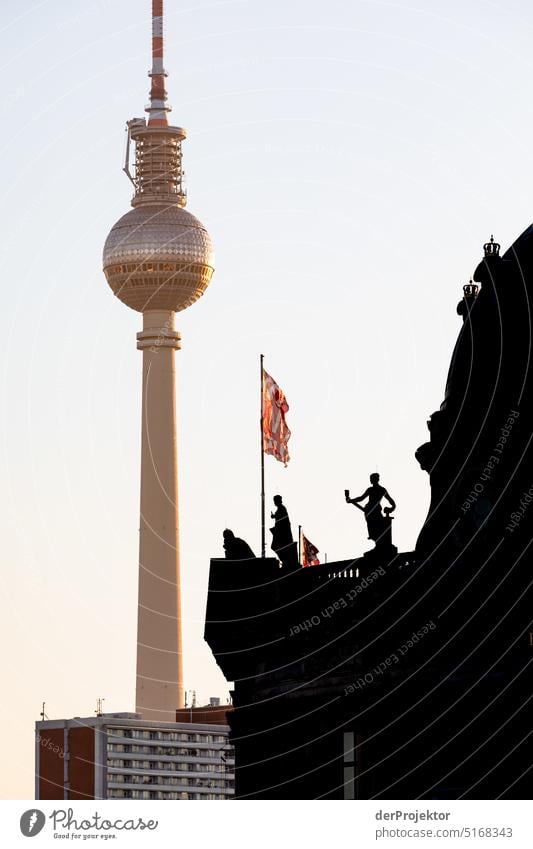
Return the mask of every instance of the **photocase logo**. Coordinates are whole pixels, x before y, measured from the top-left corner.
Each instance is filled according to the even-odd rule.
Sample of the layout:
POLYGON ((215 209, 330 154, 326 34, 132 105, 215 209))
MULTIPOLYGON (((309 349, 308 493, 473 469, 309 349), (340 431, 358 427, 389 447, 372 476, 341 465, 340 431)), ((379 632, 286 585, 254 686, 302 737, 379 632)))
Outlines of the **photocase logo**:
POLYGON ((20 824, 20 828, 23 835, 27 837, 33 837, 40 833, 44 826, 46 821, 45 813, 37 809, 29 809, 21 815, 20 824))

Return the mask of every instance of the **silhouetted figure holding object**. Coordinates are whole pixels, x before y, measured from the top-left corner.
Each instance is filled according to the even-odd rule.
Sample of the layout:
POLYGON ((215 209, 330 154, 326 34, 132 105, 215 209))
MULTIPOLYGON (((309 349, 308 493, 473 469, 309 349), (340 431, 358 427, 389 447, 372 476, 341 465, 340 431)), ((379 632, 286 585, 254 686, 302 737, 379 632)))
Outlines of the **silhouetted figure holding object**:
POLYGON ((234 535, 233 531, 226 529, 223 533, 223 537, 224 541, 223 545, 226 559, 235 560, 240 560, 255 559, 255 554, 247 543, 234 535))
POLYGON ((374 541, 377 547, 392 546, 391 533, 391 514, 396 508, 396 504, 385 488, 379 484, 379 473, 372 473, 370 477, 371 486, 359 497, 349 498, 349 490, 345 491, 346 502, 352 504, 365 513, 368 531, 368 538, 374 541), (382 513, 381 502, 384 497, 390 504, 382 513), (359 505, 364 499, 368 499, 365 505, 359 505))
POLYGON ((276 495, 273 500, 276 507, 276 511, 271 513, 271 517, 276 521, 274 527, 270 529, 272 534, 272 542, 271 547, 284 566, 293 565, 297 565, 298 560, 297 549, 297 545, 293 539, 292 531, 287 509, 283 503, 281 495, 276 495))
POLYGON ((281 495, 275 495, 273 499, 276 508, 275 512, 271 512, 271 518, 275 520, 275 524, 271 531, 273 536, 272 543, 272 548, 276 553, 283 548, 293 542, 292 531, 287 509, 283 503, 281 495))

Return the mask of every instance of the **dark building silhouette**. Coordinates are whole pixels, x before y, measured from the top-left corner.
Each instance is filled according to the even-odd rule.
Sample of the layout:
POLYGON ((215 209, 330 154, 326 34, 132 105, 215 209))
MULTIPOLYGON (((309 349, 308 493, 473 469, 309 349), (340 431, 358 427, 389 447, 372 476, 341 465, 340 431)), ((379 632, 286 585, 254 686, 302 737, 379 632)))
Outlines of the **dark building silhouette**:
POLYGON ((211 560, 205 636, 227 680, 234 681, 234 711, 228 716, 236 755, 236 796, 241 798, 520 799, 529 797, 532 777, 533 613, 533 440, 532 367, 533 225, 501 256, 492 238, 458 308, 463 322, 452 358, 443 405, 429 420, 429 441, 416 452, 419 463, 429 474, 431 505, 414 552, 374 551, 371 556, 306 569, 281 567, 276 559, 244 561, 211 560))

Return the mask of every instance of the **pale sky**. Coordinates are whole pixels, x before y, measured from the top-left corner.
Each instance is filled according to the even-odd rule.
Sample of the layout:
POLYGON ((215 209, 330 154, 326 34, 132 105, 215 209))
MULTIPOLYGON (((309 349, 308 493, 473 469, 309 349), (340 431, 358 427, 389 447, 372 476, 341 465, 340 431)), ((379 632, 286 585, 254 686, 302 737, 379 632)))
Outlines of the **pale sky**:
MULTIPOLYGON (((426 420, 442 401, 447 369, 460 321, 454 309, 492 231, 504 249, 531 222, 533 154, 533 9, 527 1, 402 0, 227 0, 220 2, 166 0, 166 63, 173 122, 189 130, 184 152, 190 210, 207 226, 216 246, 216 272, 206 296, 177 319, 184 345, 177 358, 186 687, 204 701, 229 689, 202 638, 209 559, 222 554, 221 532, 227 525, 259 551, 259 354, 288 397, 291 462, 287 469, 267 457, 267 497, 280 491, 294 521, 330 560, 359 556, 368 546, 362 514, 344 503, 344 488, 360 494, 376 468, 398 505, 393 535, 402 551, 413 548, 429 502, 429 481, 413 454, 427 437, 426 420)), ((125 120, 142 115, 148 96, 150 53, 150 0, 2 0, 0 32, 3 77, 1 157, 2 227, 1 441, 2 599, 1 798, 33 798, 33 729, 44 699, 49 718, 91 715, 100 696, 106 711, 134 710, 139 487, 141 356, 134 341, 142 318, 112 297, 101 269, 101 249, 111 225, 130 208, 131 186, 122 171, 125 120)))

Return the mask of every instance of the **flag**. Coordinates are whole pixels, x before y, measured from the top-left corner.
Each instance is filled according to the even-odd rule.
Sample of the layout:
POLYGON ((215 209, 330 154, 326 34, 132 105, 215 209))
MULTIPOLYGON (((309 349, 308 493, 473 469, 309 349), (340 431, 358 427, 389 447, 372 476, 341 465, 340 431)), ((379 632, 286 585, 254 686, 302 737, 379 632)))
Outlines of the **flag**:
POLYGON ((317 557, 319 550, 307 539, 302 532, 302 567, 306 567, 320 565, 320 561, 317 557))
POLYGON ((290 458, 287 444, 291 433, 286 423, 285 416, 289 409, 289 405, 283 392, 270 375, 263 368, 263 402, 262 406, 263 412, 262 426, 263 438, 263 452, 271 455, 287 466, 290 458))

